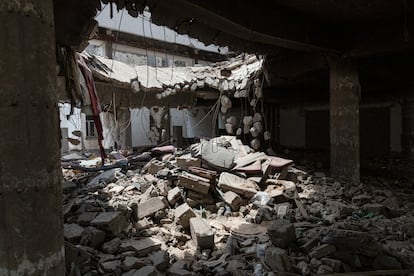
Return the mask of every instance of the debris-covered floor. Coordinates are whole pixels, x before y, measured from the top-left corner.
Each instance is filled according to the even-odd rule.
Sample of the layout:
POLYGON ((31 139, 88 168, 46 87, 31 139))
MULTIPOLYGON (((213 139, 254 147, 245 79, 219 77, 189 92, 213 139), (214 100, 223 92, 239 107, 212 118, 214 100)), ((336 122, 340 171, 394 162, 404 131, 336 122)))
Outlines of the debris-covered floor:
POLYGON ((223 136, 207 141, 203 141, 182 151, 171 146, 159 147, 137 155, 126 151, 111 154, 105 171, 99 171, 99 160, 76 153, 63 156, 64 229, 67 275, 293 275, 331 274, 340 272, 394 270, 380 275, 401 275, 414 268, 414 210, 413 179, 404 180, 373 177, 362 178, 361 185, 355 186, 342 179, 332 179, 319 172, 308 173, 306 168, 297 166, 290 160, 269 156, 262 152, 254 152, 233 137, 223 136))

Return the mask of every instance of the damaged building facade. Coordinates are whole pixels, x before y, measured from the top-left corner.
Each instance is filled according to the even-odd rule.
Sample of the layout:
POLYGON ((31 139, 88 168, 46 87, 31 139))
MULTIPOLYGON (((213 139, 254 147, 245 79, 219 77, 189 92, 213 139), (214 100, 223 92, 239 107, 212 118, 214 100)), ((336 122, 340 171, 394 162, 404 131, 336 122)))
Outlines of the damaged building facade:
MULTIPOLYGON (((0 17, 2 32, 0 71, 1 118, 0 131, 0 275, 307 275, 345 273, 361 273, 365 275, 411 275, 414 271, 413 157, 414 149, 414 109, 412 72, 413 50, 413 2, 381 0, 373 1, 259 1, 249 5, 236 0, 106 1, 25 0, 0 2, 0 17), (187 34, 207 44, 213 43, 243 54, 230 59, 200 66, 158 68, 156 56, 154 66, 131 64, 84 51, 88 40, 95 38, 97 30, 94 18, 106 6, 111 18, 118 9, 135 17, 149 10, 152 23, 170 28, 180 34, 187 34), (65 141, 86 149, 89 137, 96 134, 99 152, 91 155, 83 151, 60 155, 65 141), (70 122, 72 116, 80 116, 85 121, 60 135, 58 102, 64 98, 70 105, 61 105, 60 117, 70 122), (194 131, 202 118, 207 118, 202 127, 212 133, 210 139, 187 141, 188 147, 179 145, 181 136, 201 137, 208 133, 194 131), (183 109, 196 123, 179 122, 183 109), (120 139, 122 131, 105 140, 115 125, 127 135, 120 139), (90 106, 84 116, 75 106, 90 106)), ((97 29, 102 38, 113 43, 128 36, 97 29)))

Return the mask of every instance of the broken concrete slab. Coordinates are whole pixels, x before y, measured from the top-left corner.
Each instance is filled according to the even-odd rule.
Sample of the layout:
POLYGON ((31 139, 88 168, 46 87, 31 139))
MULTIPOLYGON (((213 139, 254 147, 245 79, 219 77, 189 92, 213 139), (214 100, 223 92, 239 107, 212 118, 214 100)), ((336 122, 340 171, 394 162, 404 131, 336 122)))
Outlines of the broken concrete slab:
POLYGON ((168 253, 164 251, 161 250, 150 254, 149 259, 152 263, 153 267, 154 265, 158 271, 166 271, 169 265, 170 258, 168 253))
POLYGON ((195 218, 190 218, 190 229, 192 238, 195 243, 196 247, 200 248, 201 249, 210 249, 214 248, 214 234, 212 230, 205 220, 199 217, 193 217, 195 218))
POLYGON ((153 266, 148 266, 150 265, 146 266, 145 266, 137 270, 134 274, 134 276, 157 276, 158 274, 155 267, 153 266))
POLYGON ((150 162, 148 170, 148 173, 151 174, 155 175, 157 172, 165 168, 165 163, 158 160, 154 160, 150 162))
POLYGON ((95 226, 99 229, 103 230, 104 231, 108 234, 112 236, 117 236, 124 230, 127 225, 125 218, 122 213, 118 211, 113 211, 115 212, 103 212, 99 214, 96 218, 91 221, 91 225, 95 226))
POLYGON ((64 224, 64 238, 68 241, 74 243, 80 240, 83 233, 85 229, 77 224, 71 223, 73 224, 64 224))
POLYGON ((87 227, 83 233, 79 244, 87 246, 97 249, 100 248, 103 243, 104 243, 105 239, 106 236, 104 231, 97 229, 93 227, 87 227))
POLYGON ((335 252, 336 250, 335 246, 326 244, 323 244, 319 246, 314 248, 313 249, 309 254, 310 257, 313 258, 320 259, 320 258, 328 256, 335 252))
POLYGON ((103 172, 99 174, 87 183, 87 187, 88 185, 89 187, 98 185, 101 183, 105 183, 114 182, 116 179, 116 174, 122 169, 116 168, 115 168, 103 172))
POLYGON ((265 258, 264 256, 265 263, 269 266, 272 271, 279 272, 290 272, 292 269, 290 260, 286 250, 277 247, 271 246, 266 248, 265 253, 265 258))
POLYGON ((118 251, 118 249, 121 244, 121 240, 119 238, 115 238, 107 242, 102 245, 102 251, 109 254, 113 254, 118 251))
POLYGON ((176 158, 176 165, 183 170, 188 170, 190 166, 201 167, 201 160, 200 158, 192 157, 191 154, 187 154, 176 158))
POLYGON ((224 201, 228 204, 233 211, 238 211, 242 203, 242 201, 241 197, 237 194, 231 191, 227 191, 224 195, 223 197, 224 201))
POLYGON ((129 271, 130 270, 140 268, 146 265, 143 259, 140 259, 136 257, 130 256, 126 256, 124 260, 123 260, 121 264, 121 268, 125 271, 129 271))
POLYGON ((181 191, 179 187, 174 187, 174 188, 168 191, 167 199, 171 206, 174 206, 181 197, 181 191))
POLYGON ((137 257, 141 257, 145 256, 154 251, 160 250, 161 246, 161 242, 155 238, 149 237, 150 238, 145 238, 137 240, 124 240, 120 245, 120 251, 124 252, 125 251, 133 251, 135 252, 137 257))
POLYGON ((210 187, 210 180, 196 175, 185 172, 184 172, 179 176, 178 185, 188 189, 205 195, 209 193, 210 187))
POLYGON ((184 203, 176 208, 174 212, 174 217, 175 215, 176 222, 184 227, 184 229, 189 229, 190 225, 189 220, 190 222, 190 218, 195 217, 196 217, 196 215, 190 206, 186 203, 184 203))
POLYGON ((121 260, 111 260, 113 261, 109 261, 101 263, 100 266, 104 272, 112 273, 117 274, 115 271, 118 269, 120 270, 121 264, 121 260))
POLYGON ((296 237, 295 226, 287 220, 280 219, 271 222, 268 228, 268 235, 273 244, 278 247, 283 248, 287 248, 292 242, 296 241, 296 237))
POLYGON ((95 219, 98 214, 98 212, 82 212, 78 217, 77 222, 79 225, 86 226, 90 225, 91 221, 95 219))
POLYGON ((253 182, 240 177, 230 173, 224 172, 220 174, 220 176, 218 184, 219 187, 225 191, 232 191, 244 197, 249 198, 250 198, 256 194, 260 189, 257 184, 253 182))
POLYGON ((159 197, 154 197, 147 200, 138 204, 138 219, 140 220, 146 217, 149 217, 154 215, 155 213, 168 207, 168 203, 166 198, 162 196, 157 196, 159 197))

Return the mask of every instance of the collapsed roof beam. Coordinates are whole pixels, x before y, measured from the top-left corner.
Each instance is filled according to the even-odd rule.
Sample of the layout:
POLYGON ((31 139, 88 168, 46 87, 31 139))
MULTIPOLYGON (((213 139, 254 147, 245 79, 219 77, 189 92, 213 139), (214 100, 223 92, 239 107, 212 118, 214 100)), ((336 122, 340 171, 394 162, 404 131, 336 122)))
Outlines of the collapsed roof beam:
POLYGON ((261 44, 274 46, 293 50, 304 51, 311 51, 335 54, 341 53, 335 49, 323 47, 316 45, 297 41, 267 34, 255 31, 246 27, 218 14, 200 6, 189 2, 185 0, 174 0, 174 4, 168 1, 151 1, 150 6, 156 9, 160 8, 169 12, 170 13, 174 13, 181 14, 185 11, 198 21, 202 22, 212 28, 228 34, 244 41, 250 41, 261 44))

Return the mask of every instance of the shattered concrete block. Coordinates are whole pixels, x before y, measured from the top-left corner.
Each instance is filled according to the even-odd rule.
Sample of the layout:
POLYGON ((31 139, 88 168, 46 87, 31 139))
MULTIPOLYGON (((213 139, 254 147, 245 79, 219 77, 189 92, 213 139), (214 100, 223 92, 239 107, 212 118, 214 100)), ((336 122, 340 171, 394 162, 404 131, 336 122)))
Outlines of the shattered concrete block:
POLYGON ((150 165, 148 169, 148 173, 154 175, 159 171, 165 168, 165 163, 162 162, 158 160, 154 160, 150 162, 150 165))
POLYGON ((191 191, 188 191, 186 196, 188 197, 186 198, 189 198, 200 201, 201 200, 207 195, 205 195, 201 194, 190 190, 191 191))
POLYGON ((185 229, 188 229, 190 225, 189 222, 190 218, 195 217, 196 217, 196 215, 190 206, 186 203, 184 203, 176 208, 174 212, 175 217, 178 224, 182 225, 185 229))
POLYGON ((151 198, 150 199, 145 201, 138 204, 138 218, 139 220, 145 218, 143 217, 148 217, 153 215, 158 211, 162 210, 168 207, 168 203, 165 197, 161 196, 157 197, 151 198))
POLYGON ((151 252, 160 250, 161 246, 161 242, 151 237, 147 238, 145 238, 138 240, 124 240, 120 245, 120 249, 122 252, 129 251, 134 251, 138 257, 142 257, 147 255, 151 252))
POLYGON ((190 166, 201 167, 201 159, 199 158, 192 157, 191 154, 187 154, 176 158, 177 166, 182 169, 184 170, 188 170, 190 166))
POLYGON ((153 224, 150 220, 147 219, 149 218, 145 218, 141 220, 139 220, 139 221, 135 223, 135 227, 138 231, 150 228, 153 224))
POLYGON ((244 197, 249 198, 250 198, 256 194, 260 189, 257 184, 249 180, 240 177, 230 173, 224 172, 220 174, 220 176, 218 184, 219 187, 225 191, 232 191, 244 197))
POLYGON ((310 257, 313 258, 319 259, 323 257, 327 256, 335 252, 336 250, 335 246, 327 244, 323 244, 313 249, 309 254, 310 257))
POLYGON ((280 219, 272 222, 271 223, 268 228, 268 235, 273 244, 278 247, 283 248, 287 248, 289 244, 295 241, 296 239, 296 234, 294 225, 288 221, 286 220, 280 219))
POLYGON ((289 272, 292 270, 291 263, 287 252, 283 249, 277 247, 271 246, 265 249, 265 263, 269 266, 272 271, 283 272, 289 272))
POLYGON ((181 197, 181 191, 179 187, 174 187, 174 188, 168 191, 167 199, 171 206, 174 206, 176 203, 181 197))
POLYGON ((162 196, 167 196, 168 194, 168 180, 158 180, 156 185, 159 191, 159 194, 162 196))
POLYGON ((182 186, 188 189, 205 195, 208 194, 210 187, 210 182, 208 179, 192 174, 184 172, 179 177, 178 185, 182 186))
POLYGON ((73 243, 79 241, 84 231, 84 229, 83 227, 73 223, 74 224, 64 224, 64 238, 68 241, 73 243))
POLYGON ((91 221, 91 225, 95 226, 99 229, 103 230, 104 231, 108 234, 112 236, 117 236, 124 230, 127 225, 127 223, 124 217, 121 212, 117 211, 113 212, 104 212, 99 214, 95 219, 91 221))
POLYGON ((132 256, 128 256, 122 261, 121 266, 121 268, 125 271, 129 271, 129 270, 143 267, 146 264, 140 259, 132 256))
POLYGON ((167 267, 168 269, 170 258, 168 252, 162 251, 158 251, 154 253, 152 253, 149 257, 154 267, 155 266, 158 271, 166 271, 167 267))
POLYGON ((97 249, 98 248, 104 243, 105 239, 105 232, 101 230, 97 229, 93 227, 87 227, 83 233, 79 244, 87 246, 97 249))
POLYGON ((120 194, 125 188, 125 186, 117 185, 116 185, 110 189, 109 192, 113 194, 120 194))
POLYGON ((227 191, 224 195, 223 197, 224 201, 228 204, 233 211, 237 211, 240 207, 242 203, 242 201, 241 197, 237 194, 231 191, 227 191))
POLYGON ((317 275, 330 274, 334 272, 332 268, 330 266, 326 265, 320 265, 318 268, 316 275, 317 273, 317 275))
POLYGON ((333 272, 340 272, 342 266, 342 262, 339 260, 328 258, 322 258, 321 260, 323 264, 327 265, 333 269, 333 272))
POLYGON ((402 265, 395 257, 387 255, 381 254, 379 254, 374 260, 372 264, 373 268, 376 270, 384 270, 401 269, 402 267, 402 265))
POLYGON ((98 212, 84 212, 80 214, 77 220, 77 223, 83 226, 87 226, 90 225, 91 221, 95 219, 95 218, 98 214, 98 212))
POLYGON ((148 265, 150 266, 145 266, 136 271, 134 275, 145 276, 157 276, 158 274, 155 267, 148 265))
POLYGON ((121 240, 119 238, 115 238, 103 244, 101 248, 104 253, 112 254, 118 251, 118 249, 121 244, 121 240))
POLYGON ((214 248, 214 234, 212 230, 205 220, 199 217, 194 217, 196 218, 190 218, 190 229, 192 238, 198 248, 203 249, 210 249, 214 248))
POLYGON ((116 268, 120 268, 121 262, 121 260, 111 260, 113 261, 109 261, 101 263, 100 266, 104 272, 114 272, 118 269, 116 268))
POLYGON ((87 186, 91 187, 92 186, 96 186, 100 184, 100 183, 104 183, 115 182, 116 180, 116 173, 120 171, 120 169, 110 169, 112 170, 103 171, 105 172, 101 173, 95 177, 87 183, 87 186))

